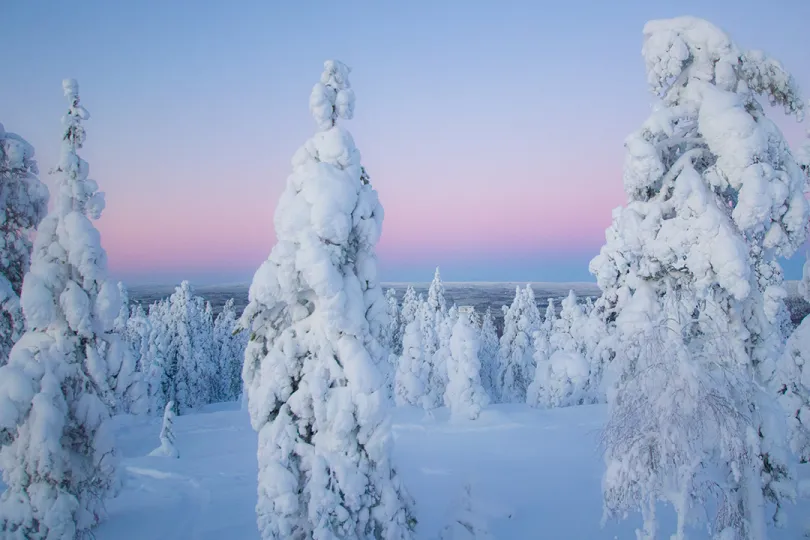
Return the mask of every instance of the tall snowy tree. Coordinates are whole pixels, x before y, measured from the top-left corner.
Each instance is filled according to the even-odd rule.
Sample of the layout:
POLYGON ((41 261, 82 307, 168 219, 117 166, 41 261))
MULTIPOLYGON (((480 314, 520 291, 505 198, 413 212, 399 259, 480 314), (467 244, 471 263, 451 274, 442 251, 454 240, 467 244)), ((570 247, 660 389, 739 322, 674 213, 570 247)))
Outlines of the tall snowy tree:
POLYGON ((60 161, 57 169, 57 197, 53 210, 43 219, 37 230, 30 271, 24 277, 21 299, 27 330, 11 351, 8 364, 0 369, 0 465, 7 488, 0 501, 0 528, 8 538, 44 539, 82 537, 103 518, 105 499, 115 494, 119 485, 117 470, 118 453, 108 420, 116 405, 113 392, 118 386, 110 367, 121 360, 113 357, 119 350, 120 336, 111 332, 122 301, 116 284, 107 278, 106 255, 91 219, 99 218, 105 201, 95 182, 88 179, 88 164, 76 154, 86 140, 82 122, 90 116, 80 104, 76 80, 64 80, 63 89, 70 107, 62 120, 64 128, 60 161))
POLYGON ((497 395, 497 379, 499 352, 499 340, 493 316, 490 308, 488 306, 482 321, 480 333, 480 339, 481 381, 491 401, 493 401, 497 395))
POLYGON ((407 325, 416 320, 418 315, 419 309, 422 301, 412 286, 408 286, 402 300, 402 306, 400 312, 400 335, 404 337, 407 325))
POLYGON ((454 325, 458 317, 458 309, 454 304, 449 310, 432 312, 429 302, 426 313, 433 313, 436 321, 436 334, 438 346, 431 356, 427 395, 427 399, 431 407, 440 407, 444 402, 444 397, 448 381, 448 369, 447 364, 451 355, 450 342, 454 325))
POLYGON ((506 403, 526 403, 526 391, 533 378, 536 369, 533 357, 534 349, 532 338, 533 334, 537 329, 539 318, 536 314, 538 310, 529 286, 525 290, 517 286, 515 297, 510 307, 505 311, 504 324, 504 330, 500 340, 500 350, 497 383, 500 401, 506 403))
POLYGON ((384 538, 390 540, 411 538, 415 523, 410 510, 411 501, 390 461, 390 437, 383 377, 379 369, 381 349, 373 328, 384 322, 384 311, 378 320, 368 320, 378 312, 369 308, 384 300, 376 273, 375 247, 382 227, 383 209, 363 170, 352 136, 337 121, 353 116, 354 96, 348 80, 349 68, 338 61, 326 61, 320 82, 313 88, 309 105, 319 130, 294 156, 292 173, 275 212, 275 227, 278 241, 254 277, 242 323, 250 332, 243 374, 252 424, 259 434, 258 525, 263 539, 384 538))
MULTIPOLYGON (((474 311, 470 308, 459 312, 452 327, 449 346, 450 354, 447 359, 448 382, 444 394, 444 402, 450 409, 452 415, 467 418, 473 420, 479 417, 482 408, 488 404, 489 400, 480 379, 481 364, 479 359, 481 345, 479 332, 474 323, 473 318, 474 311)), ((448 317, 448 325, 453 318, 448 317)))
MULTIPOLYGON (((621 515, 633 506, 652 510, 654 500, 671 500, 679 512, 678 538, 683 538, 682 522, 696 516, 688 509, 715 502, 714 534, 726 538, 763 539, 766 534, 765 504, 770 501, 779 509, 790 493, 790 477, 778 415, 773 414, 775 399, 786 372, 780 353, 780 321, 784 311, 782 273, 776 258, 790 256, 805 239, 809 208, 803 194, 806 180, 777 127, 766 116, 757 98, 761 96, 799 117, 804 107, 794 80, 779 63, 760 52, 741 50, 720 30, 703 20, 687 17, 647 23, 643 51, 652 90, 662 103, 640 130, 628 138, 624 182, 629 204, 614 212, 613 223, 606 233, 607 242, 590 266, 603 292, 605 318, 617 326, 624 350, 612 360, 606 456, 605 499, 607 515, 621 515), (666 334, 677 338, 660 344, 668 369, 689 379, 661 376, 654 380, 646 366, 649 340, 635 328, 638 319, 655 321, 658 312, 665 321, 678 321, 666 334), (643 406, 643 400, 669 391, 692 380, 679 407, 700 418, 701 426, 656 419, 659 409, 643 406), (665 456, 680 453, 666 464, 702 460, 702 470, 664 468, 642 456, 665 456), (677 430, 703 429, 715 421, 724 427, 708 443, 706 431, 695 434, 677 430), (621 420, 627 404, 636 402, 634 425, 621 420), (633 439, 636 425, 651 425, 656 431, 645 437, 633 439), (643 305, 642 316, 622 317, 626 307, 643 305), (637 482, 637 478, 654 476, 675 486, 637 482), (701 393, 708 378, 721 385, 708 395, 701 393), (710 444, 711 456, 691 454, 703 444, 710 444), (727 422, 717 418, 718 406, 723 409, 727 422), (663 438, 677 443, 674 448, 666 448, 663 438), (715 472, 714 478, 702 479, 707 470, 715 472), (616 441, 636 441, 630 448, 616 441), (666 310, 666 300, 679 308, 666 310)), ((647 515, 644 539, 654 534, 654 516, 647 515)))
POLYGON ((20 306, 20 296, 24 276, 30 265, 32 246, 30 236, 46 214, 49 195, 47 188, 37 178, 38 170, 33 147, 16 134, 5 131, 0 123, 0 202, 3 206, 0 216, 0 292, 0 365, 5 364, 12 346, 24 331, 23 316, 20 306))

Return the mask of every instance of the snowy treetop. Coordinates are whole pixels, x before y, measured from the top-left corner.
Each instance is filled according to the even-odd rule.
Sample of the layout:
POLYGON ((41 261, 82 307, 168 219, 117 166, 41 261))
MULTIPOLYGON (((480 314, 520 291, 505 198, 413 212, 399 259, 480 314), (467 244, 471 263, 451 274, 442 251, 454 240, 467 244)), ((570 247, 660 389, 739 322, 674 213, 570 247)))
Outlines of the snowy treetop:
POLYGON ((315 85, 310 96, 310 109, 320 129, 325 131, 336 125, 338 118, 351 119, 354 111, 355 95, 350 85, 348 76, 351 70, 348 66, 336 60, 329 60, 324 63, 324 71, 321 76, 320 82, 315 85))
POLYGON ((753 93, 766 96, 772 105, 782 105, 787 114, 793 114, 801 121, 805 107, 800 90, 793 76, 784 69, 780 62, 767 56, 761 51, 742 51, 735 45, 727 34, 707 21, 693 17, 679 17, 672 19, 649 21, 644 28, 644 44, 642 52, 646 63, 648 83, 653 91, 668 103, 677 103, 684 97, 681 91, 686 88, 688 79, 700 80, 728 91, 745 93, 741 84, 753 93))

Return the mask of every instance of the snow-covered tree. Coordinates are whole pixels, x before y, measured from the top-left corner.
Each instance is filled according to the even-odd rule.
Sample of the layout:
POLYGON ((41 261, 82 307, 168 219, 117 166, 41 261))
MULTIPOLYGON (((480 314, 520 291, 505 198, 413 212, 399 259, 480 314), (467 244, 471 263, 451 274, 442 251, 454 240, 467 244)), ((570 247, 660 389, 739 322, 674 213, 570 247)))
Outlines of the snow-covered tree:
MULTIPOLYGON (((489 400, 481 382, 480 376, 481 366, 479 355, 481 346, 479 332, 473 321, 474 312, 471 308, 459 312, 452 328, 449 346, 450 352, 447 362, 448 381, 444 395, 444 402, 450 409, 452 415, 467 418, 473 420, 478 418, 482 408, 488 404, 489 400)), ((448 317, 448 325, 452 318, 448 317)))
POLYGON ((234 306, 234 299, 229 299, 215 319, 213 327, 214 337, 214 357, 218 362, 216 378, 217 382, 216 397, 219 401, 236 401, 242 393, 242 381, 241 376, 245 350, 247 341, 245 332, 238 329, 238 319, 234 306))
POLYGON ((790 448, 799 458, 803 462, 810 462, 810 398, 810 339, 810 316, 807 316, 795 330, 787 342, 784 353, 785 357, 783 361, 794 366, 795 374, 786 384, 784 391, 779 392, 779 398, 783 407, 788 413, 788 437, 790 448))
POLYGON ((499 352, 499 340, 493 316, 488 306, 482 321, 480 333, 480 342, 481 380, 487 394, 492 401, 498 395, 497 390, 497 379, 499 352))
POLYGON ((153 456, 179 458, 179 453, 175 445, 175 438, 173 426, 175 415, 174 410, 175 406, 174 402, 170 402, 165 405, 163 417, 162 426, 160 434, 160 446, 154 450, 148 455, 153 456))
POLYGON ((37 178, 38 170, 33 147, 16 134, 7 132, 0 123, 0 202, 3 206, 0 216, 0 292, 0 365, 5 364, 12 346, 24 331, 23 317, 20 306, 20 295, 24 276, 30 265, 32 246, 30 236, 46 214, 49 195, 47 188, 37 178))
POLYGON ((354 95, 348 80, 349 68, 338 61, 327 61, 320 82, 314 86, 309 103, 319 129, 293 157, 293 170, 275 212, 277 243, 254 277, 242 323, 251 333, 242 374, 252 423, 259 434, 258 525, 263 539, 312 538, 385 538, 391 540, 411 538, 415 523, 410 510, 410 499, 391 463, 384 380, 379 368, 382 349, 372 328, 384 322, 384 310, 377 321, 368 319, 378 313, 370 308, 384 298, 378 282, 374 249, 381 231, 383 210, 364 170, 351 135, 337 121, 353 117, 354 95))
MULTIPOLYGON (((624 182, 629 204, 613 212, 613 222, 606 234, 607 242, 590 266, 603 292, 605 321, 618 327, 619 335, 635 335, 621 326, 622 314, 628 305, 641 303, 650 318, 660 312, 668 295, 677 297, 679 318, 665 310, 664 318, 678 320, 677 341, 663 343, 678 360, 671 370, 693 369, 679 407, 699 416, 702 425, 671 424, 672 429, 701 428, 715 422, 721 427, 712 449, 722 450, 693 462, 705 465, 700 471, 680 470, 679 487, 690 486, 680 494, 692 500, 716 500, 715 533, 726 538, 765 538, 765 503, 778 506, 790 495, 790 476, 779 419, 772 414, 777 393, 787 372, 782 358, 780 324, 784 311, 782 273, 777 257, 790 256, 805 239, 809 208, 804 196, 806 180, 777 127, 764 114, 759 95, 799 116, 804 108, 794 80, 778 63, 760 52, 740 50, 722 31, 703 20, 686 17, 647 23, 643 50, 649 83, 662 104, 640 130, 628 138, 624 182), (711 395, 719 395, 727 421, 718 420, 701 386, 710 377, 723 383, 711 395), (698 474, 713 470, 717 477, 703 482, 698 474), (758 391, 759 386, 770 389, 770 395, 758 391)), ((656 463, 632 458, 643 454, 645 448, 617 446, 617 441, 631 441, 636 429, 620 419, 626 403, 654 398, 638 394, 662 392, 647 380, 644 340, 626 337, 611 364, 605 502, 608 515, 620 515, 633 506, 652 508, 653 500, 673 497, 671 487, 647 484, 642 491, 637 478, 657 474, 656 463)), ((646 425, 655 431, 637 444, 656 438, 680 436, 674 430, 665 434, 656 407, 638 406, 635 426, 646 425)), ((677 447, 691 463, 698 444, 677 447)), ((682 520, 686 518, 688 503, 674 502, 682 520)), ((680 434, 683 441, 702 440, 703 435, 680 434)), ((668 389, 684 380, 672 380, 668 389)))
POLYGON ((402 306, 400 312, 400 334, 404 336, 406 326, 417 319, 418 314, 422 299, 417 294, 415 290, 412 286, 408 286, 402 300, 402 306))
POLYGON ((130 315, 130 303, 128 290, 125 284, 119 281, 117 285, 121 299, 121 308, 115 320, 114 327, 115 331, 123 335, 126 335, 127 322, 130 315))
POLYGON ((152 410, 161 411, 167 402, 174 401, 178 412, 182 413, 210 402, 214 397, 211 392, 215 386, 216 366, 213 343, 213 325, 211 307, 200 297, 196 297, 189 282, 184 280, 167 301, 156 304, 150 310, 152 333, 150 337, 150 354, 153 360, 152 372, 153 402, 152 410))
POLYGON ((526 403, 526 392, 535 372, 535 365, 533 357, 534 347, 532 336, 537 329, 539 318, 536 314, 537 309, 531 289, 528 285, 524 290, 517 286, 515 297, 510 307, 505 311, 504 324, 504 330, 500 340, 498 375, 497 385, 500 401, 506 403, 526 403))
POLYGON ((586 354, 584 341, 582 339, 585 322, 585 315, 573 290, 570 290, 568 296, 561 301, 561 310, 559 316, 554 322, 549 338, 551 346, 554 351, 560 350, 569 353, 576 353, 584 357, 586 354))
POLYGON ((403 352, 398 362, 394 382, 394 400, 397 405, 414 405, 426 408, 432 408, 428 394, 430 371, 430 364, 424 359, 424 350, 422 344, 422 334, 419 321, 413 321, 406 327, 403 339, 403 352))
POLYGON ((386 335, 387 339, 387 344, 391 354, 396 356, 400 356, 402 352, 402 336, 401 332, 402 324, 398 300, 397 299, 396 292, 393 288, 389 288, 386 293, 386 299, 388 307, 388 326, 386 335))
POLYGON ((439 268, 437 267, 434 274, 434 277, 428 289, 427 304, 431 311, 435 313, 438 312, 443 314, 447 312, 447 307, 445 295, 445 289, 440 274, 439 268))
POLYGON ((127 319, 126 330, 126 340, 130 345, 134 352, 138 371, 144 374, 148 379, 148 374, 151 367, 151 360, 149 354, 149 340, 151 332, 151 325, 150 320, 141 304, 131 306, 130 314, 127 319))
POLYGON ((118 453, 108 420, 115 405, 116 374, 114 368, 121 337, 111 331, 121 303, 117 285, 107 277, 105 253, 98 232, 90 220, 100 217, 105 201, 95 182, 88 179, 88 164, 76 154, 86 140, 82 121, 90 116, 80 104, 76 80, 65 80, 62 87, 70 105, 62 120, 64 128, 60 161, 57 169, 57 199, 52 211, 38 225, 30 270, 23 280, 21 303, 27 330, 11 351, 8 364, 0 368, 0 465, 7 488, 0 499, 0 528, 7 538, 45 539, 82 537, 103 518, 105 499, 115 494, 121 482, 117 470, 118 453))
POLYGON ((449 310, 433 312, 427 303, 427 308, 424 313, 432 313, 436 322, 436 335, 438 346, 430 357, 426 351, 426 357, 430 359, 430 373, 428 381, 427 398, 430 408, 441 406, 444 402, 444 396, 448 381, 448 369, 447 365, 451 353, 450 342, 454 325, 458 317, 458 309, 454 304, 449 310))

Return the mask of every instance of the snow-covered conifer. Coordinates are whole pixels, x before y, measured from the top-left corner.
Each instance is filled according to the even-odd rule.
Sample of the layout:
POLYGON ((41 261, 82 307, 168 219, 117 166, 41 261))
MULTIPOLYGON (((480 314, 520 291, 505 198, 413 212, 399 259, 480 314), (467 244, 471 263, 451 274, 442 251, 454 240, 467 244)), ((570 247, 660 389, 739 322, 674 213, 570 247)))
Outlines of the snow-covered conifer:
POLYGON ((794 375, 785 384, 785 388, 779 392, 779 399, 783 407, 788 413, 788 437, 790 448, 799 458, 803 462, 810 462, 810 398, 810 339, 810 316, 807 316, 795 330, 787 342, 784 353, 785 357, 783 361, 794 367, 794 375))
POLYGON ((251 333, 242 374, 252 423, 259 434, 258 525, 263 539, 312 538, 383 538, 390 540, 411 538, 414 524, 408 496, 391 464, 385 390, 378 353, 382 350, 372 327, 384 322, 384 310, 378 320, 369 320, 371 304, 384 299, 377 277, 374 249, 380 234, 384 212, 363 168, 351 135, 337 121, 352 117, 355 97, 348 81, 349 68, 338 61, 327 61, 320 82, 314 86, 309 105, 320 130, 294 155, 292 171, 275 213, 276 245, 254 276, 242 324, 251 333))
POLYGON ((448 381, 444 395, 444 402, 450 409, 452 415, 467 418, 473 420, 478 417, 482 409, 489 401, 480 379, 481 364, 479 356, 481 347, 479 332, 473 321, 473 310, 468 308, 460 311, 452 328, 449 346, 450 354, 446 361, 448 376, 448 381))
POLYGON ((22 539, 73 538, 83 536, 103 518, 105 499, 115 494, 119 485, 117 470, 118 453, 108 420, 115 405, 116 374, 110 370, 121 337, 111 331, 121 303, 117 285, 107 278, 106 254, 90 218, 97 219, 104 207, 104 199, 95 182, 88 179, 88 164, 76 154, 86 138, 82 122, 90 116, 79 103, 78 84, 70 78, 62 83, 70 107, 63 120, 62 152, 56 172, 58 179, 56 204, 37 229, 30 271, 25 276, 20 300, 28 329, 12 349, 8 364, 0 368, 0 445, 0 465, 7 488, 0 499, 0 527, 5 537, 22 539))
POLYGON ((119 294, 121 298, 121 308, 115 320, 114 327, 115 331, 123 335, 126 335, 127 322, 130 315, 130 308, 129 293, 126 285, 122 282, 118 282, 117 286, 119 290, 119 294))
POLYGON ((214 323, 214 345, 215 357, 218 362, 218 374, 216 378, 218 382, 217 397, 219 401, 236 401, 242 393, 242 381, 241 376, 246 344, 246 332, 238 330, 238 319, 234 306, 234 299, 229 299, 225 304, 221 312, 217 316, 214 323))
POLYGON ((497 395, 497 379, 499 352, 499 340, 493 316, 490 308, 488 306, 481 323, 480 340, 481 346, 480 350, 481 372, 481 380, 485 390, 491 401, 493 401, 497 395))
POLYGON ((573 290, 570 290, 568 296, 561 301, 561 310, 559 316, 554 322, 549 339, 553 351, 561 350, 570 353, 575 353, 585 356, 584 343, 582 339, 582 332, 585 321, 585 316, 579 303, 576 295, 573 290))
POLYGON ((533 315, 537 308, 533 301, 533 295, 529 294, 530 288, 522 289, 517 286, 515 297, 510 307, 505 311, 504 324, 504 330, 500 340, 498 375, 497 383, 500 401, 506 403, 526 403, 526 392, 535 372, 534 354, 532 336, 537 329, 536 325, 539 318, 533 315))
POLYGON ((400 356, 402 352, 402 336, 401 332, 402 324, 399 305, 396 294, 396 292, 393 288, 389 288, 386 293, 386 299, 388 307, 388 317, 387 342, 391 355, 400 356))
POLYGON ((406 326, 417 319, 419 308, 421 304, 421 300, 412 286, 408 286, 402 300, 402 306, 400 312, 401 325, 400 326, 400 333, 404 336, 406 326))
POLYGON ((175 445, 175 438, 173 426, 175 415, 174 409, 175 405, 172 400, 165 405, 161 430, 160 435, 160 446, 151 452, 149 456, 166 457, 179 458, 179 453, 175 445))
POLYGON ((149 354, 149 339, 151 332, 151 324, 148 316, 144 310, 143 306, 139 304, 134 304, 131 308, 126 327, 126 339, 134 352, 137 365, 137 370, 144 374, 148 374, 151 367, 151 360, 149 354))
POLYGON ((5 364, 12 346, 22 333, 24 327, 19 298, 25 273, 29 270, 32 246, 30 236, 46 214, 49 195, 47 188, 37 177, 38 170, 33 147, 16 134, 7 132, 0 123, 0 200, 3 206, 0 218, 0 249, 3 255, 0 259, 0 365, 5 364))
POLYGON ((437 267, 434 274, 434 277, 428 289, 427 303, 431 311, 435 312, 439 312, 443 314, 447 311, 447 307, 445 295, 445 289, 440 274, 439 268, 437 267))
POLYGON ((631 441, 638 426, 651 427, 639 444, 655 438, 681 438, 676 450, 687 453, 673 461, 704 464, 700 471, 684 468, 677 482, 688 502, 674 501, 681 520, 691 517, 688 501, 699 501, 694 507, 706 507, 710 498, 716 503, 715 531, 725 538, 764 539, 766 502, 775 503, 779 518, 782 501, 791 496, 790 476, 779 419, 773 415, 773 405, 788 371, 780 358, 784 290, 778 257, 788 257, 805 241, 809 207, 804 197, 806 180, 777 127, 766 117, 759 96, 800 117, 804 106, 793 78, 774 60, 760 52, 741 50, 720 30, 705 21, 688 17, 647 23, 643 50, 650 88, 663 102, 641 129, 627 139, 624 181, 628 204, 615 212, 606 236, 607 242, 590 266, 603 292, 605 322, 617 325, 623 349, 611 363, 605 502, 608 515, 620 515, 631 507, 651 508, 655 500, 673 497, 669 486, 647 485, 642 493, 638 478, 658 474, 657 464, 641 459, 650 452, 640 447, 629 450, 616 441, 631 441), (666 367, 689 379, 649 380, 654 372, 642 372, 648 343, 621 327, 625 308, 641 302, 649 318, 661 311, 668 294, 675 294, 682 317, 665 312, 665 318, 678 320, 677 340, 660 345, 679 362, 666 367), (670 424, 666 434, 657 407, 636 406, 638 416, 632 424, 621 420, 625 404, 655 397, 685 381, 694 381, 683 390, 679 409, 698 416, 700 422, 670 424), (679 429, 702 429, 714 423, 719 426, 711 455, 696 455, 705 432, 694 435, 679 429), (712 389, 724 409, 725 421, 707 403, 702 386, 709 376, 725 383, 712 389), (704 480, 699 475, 714 470, 716 478, 704 480), (617 476, 623 466, 633 469, 617 476))
POLYGON ((394 400, 397 405, 415 405, 430 408, 434 405, 429 402, 428 394, 430 371, 430 364, 424 359, 424 350, 422 344, 422 334, 419 321, 415 320, 406 327, 403 339, 403 351, 398 363, 394 383, 394 400))

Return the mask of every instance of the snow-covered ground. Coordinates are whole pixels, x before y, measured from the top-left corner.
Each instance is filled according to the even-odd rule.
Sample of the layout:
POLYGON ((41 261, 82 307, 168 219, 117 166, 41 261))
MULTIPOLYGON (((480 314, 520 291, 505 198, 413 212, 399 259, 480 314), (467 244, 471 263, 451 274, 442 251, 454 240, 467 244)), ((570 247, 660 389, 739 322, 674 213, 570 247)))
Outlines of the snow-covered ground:
MULTIPOLYGON (((394 411, 394 458, 417 504, 418 539, 436 540, 442 527, 456 515, 465 483, 472 486, 473 511, 485 520, 494 539, 586 540, 631 538, 640 521, 636 515, 621 523, 611 522, 600 528, 602 461, 599 448, 600 430, 606 413, 603 405, 540 410, 518 405, 490 405, 476 421, 450 420, 446 408, 429 413, 417 408, 399 408, 394 411)), ((246 414, 234 403, 205 407, 200 413, 177 417, 174 424, 180 459, 147 456, 159 443, 160 419, 116 418, 119 443, 123 451, 126 485, 119 497, 108 503, 109 519, 96 530, 97 540, 222 540, 258 539, 254 510, 256 498, 256 438, 246 414)), ((804 501, 788 509, 789 521, 787 529, 771 531, 771 540, 801 538, 810 527, 810 502, 804 501)), ((672 529, 674 515, 662 507, 661 532, 664 539, 672 529)), ((806 486, 810 477, 810 466, 804 465, 799 472, 806 486)), ((709 538, 703 530, 695 530, 689 539, 709 538)))

